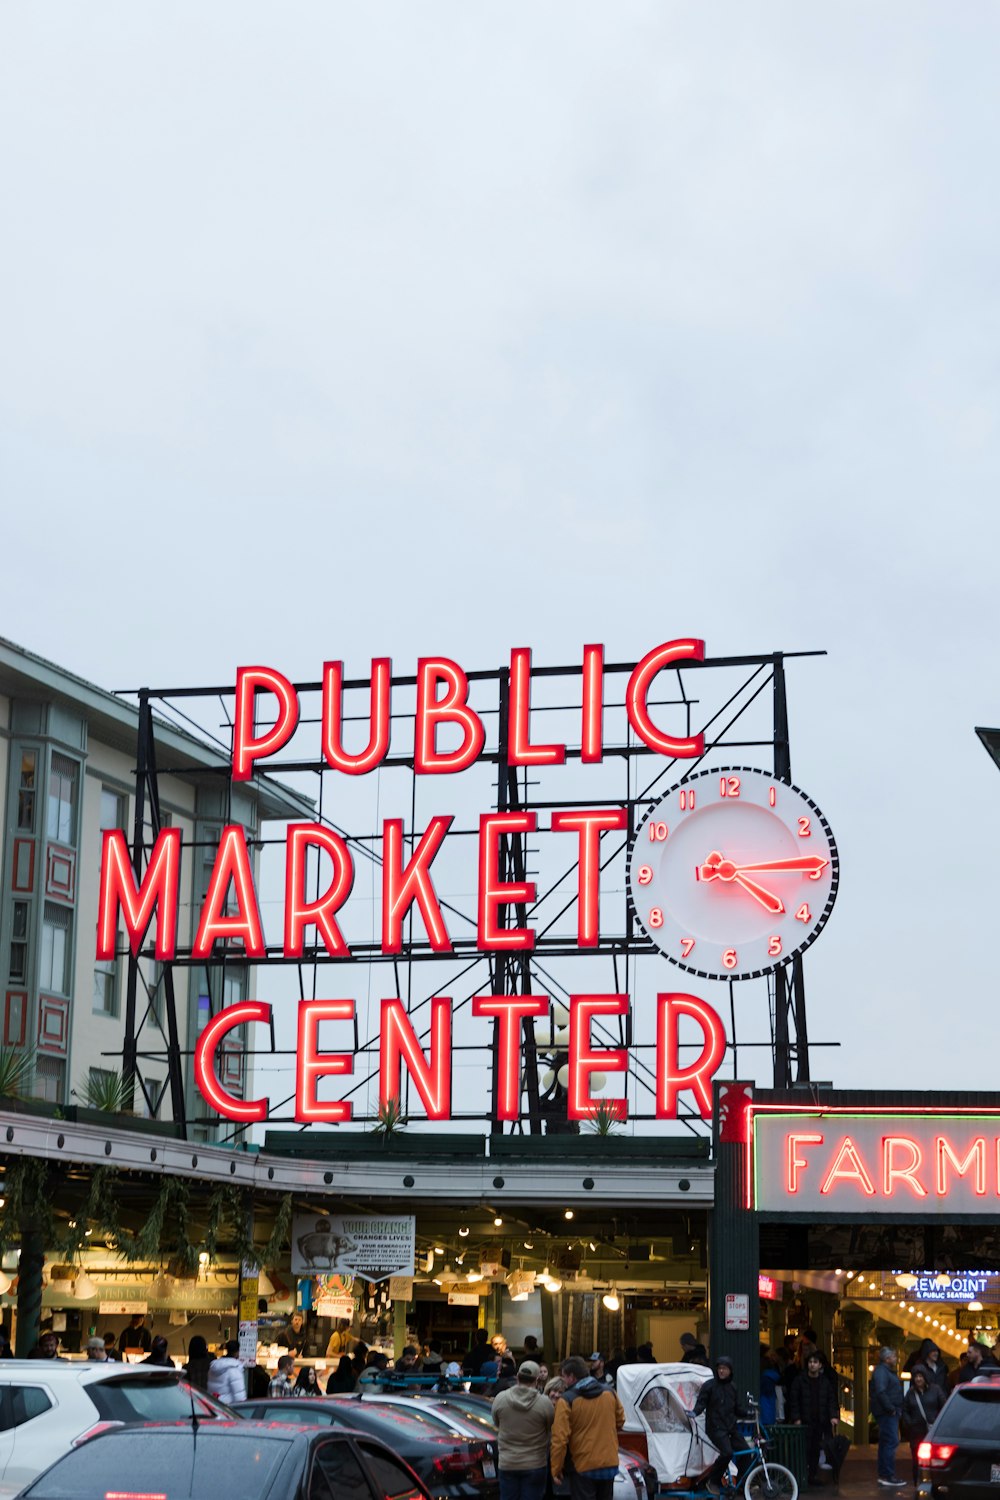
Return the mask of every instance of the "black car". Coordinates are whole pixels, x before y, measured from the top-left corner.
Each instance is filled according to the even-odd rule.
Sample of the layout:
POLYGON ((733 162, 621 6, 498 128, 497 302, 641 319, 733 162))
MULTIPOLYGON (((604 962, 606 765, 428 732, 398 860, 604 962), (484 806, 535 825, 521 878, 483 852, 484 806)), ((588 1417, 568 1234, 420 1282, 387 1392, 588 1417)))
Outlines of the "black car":
POLYGON ((471 1436, 437 1434, 417 1417, 395 1407, 338 1398, 301 1398, 289 1397, 236 1403, 231 1409, 242 1416, 348 1429, 368 1434, 383 1441, 413 1469, 436 1500, 498 1500, 499 1488, 495 1466, 487 1444, 471 1436))
POLYGON ((22 1491, 19 1500, 92 1500, 96 1497, 128 1496, 130 1500, 431 1500, 426 1489, 408 1466, 382 1443, 368 1434, 314 1429, 279 1422, 217 1421, 142 1425, 103 1431, 60 1459, 22 1491))
POLYGON ((996 1500, 1000 1492, 1000 1378, 978 1380, 956 1387, 917 1451, 920 1478, 918 1493, 922 1500, 946 1494, 954 1500, 996 1500))

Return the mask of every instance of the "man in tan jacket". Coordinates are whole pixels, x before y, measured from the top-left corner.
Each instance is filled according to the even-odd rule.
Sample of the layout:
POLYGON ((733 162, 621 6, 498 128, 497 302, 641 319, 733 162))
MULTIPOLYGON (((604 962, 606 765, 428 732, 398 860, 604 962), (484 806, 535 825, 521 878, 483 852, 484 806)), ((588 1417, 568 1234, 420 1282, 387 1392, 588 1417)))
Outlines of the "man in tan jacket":
POLYGON ((586 1361, 576 1355, 562 1362, 561 1372, 568 1388, 556 1404, 551 1443, 550 1466, 554 1484, 561 1483, 565 1467, 568 1473, 572 1500, 612 1500, 614 1483, 618 1468, 618 1432, 624 1427, 624 1410, 614 1390, 591 1377, 586 1361))

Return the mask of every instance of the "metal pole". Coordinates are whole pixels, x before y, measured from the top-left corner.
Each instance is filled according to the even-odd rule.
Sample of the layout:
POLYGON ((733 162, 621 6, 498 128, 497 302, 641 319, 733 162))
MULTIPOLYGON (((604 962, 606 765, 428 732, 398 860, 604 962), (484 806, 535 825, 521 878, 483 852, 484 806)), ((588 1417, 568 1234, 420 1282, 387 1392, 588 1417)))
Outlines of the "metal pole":
MULTIPOLYGON (((148 689, 139 691, 135 803, 133 827, 132 856, 133 869, 137 885, 142 881, 143 842, 148 753, 148 745, 151 723, 148 689)), ((128 961, 124 1026, 122 1080, 123 1108, 133 1110, 137 1061, 136 1007, 138 982, 138 956, 130 943, 128 961)))

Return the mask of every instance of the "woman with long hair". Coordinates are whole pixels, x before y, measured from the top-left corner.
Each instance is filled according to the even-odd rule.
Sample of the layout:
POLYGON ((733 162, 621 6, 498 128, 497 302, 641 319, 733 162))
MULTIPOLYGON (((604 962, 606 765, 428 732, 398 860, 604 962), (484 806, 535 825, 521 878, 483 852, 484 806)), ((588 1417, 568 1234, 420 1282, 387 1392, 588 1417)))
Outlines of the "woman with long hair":
POLYGON ((332 1371, 327 1381, 326 1390, 327 1395, 353 1393, 357 1380, 357 1375, 351 1357, 343 1353, 336 1368, 332 1371))
POLYGON ((300 1369, 293 1387, 292 1395, 298 1397, 319 1397, 322 1393, 317 1378, 315 1367, 311 1365, 303 1365, 300 1369))
POLYGON ((183 1371, 192 1385, 207 1393, 208 1387, 208 1372, 213 1360, 204 1337, 196 1335, 191 1338, 188 1349, 188 1360, 183 1371))

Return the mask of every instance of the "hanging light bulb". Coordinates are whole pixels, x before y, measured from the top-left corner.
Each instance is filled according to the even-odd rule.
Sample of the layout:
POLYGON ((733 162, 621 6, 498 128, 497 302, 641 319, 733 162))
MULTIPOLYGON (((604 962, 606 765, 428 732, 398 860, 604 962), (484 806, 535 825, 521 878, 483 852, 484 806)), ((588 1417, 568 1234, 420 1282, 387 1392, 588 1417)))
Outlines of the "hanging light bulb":
POLYGON ((574 1210, 568 1207, 564 1212, 564 1219, 568 1221, 574 1219, 574 1210))
POLYGON ((5 1295, 10 1289, 12 1285, 11 1278, 0 1269, 0 1296, 5 1295))
POLYGON ((82 1272, 77 1278, 73 1287, 72 1295, 78 1300, 89 1300, 97 1295, 97 1287, 86 1272, 82 1272))
POLYGON ((275 1288, 273 1283, 263 1268, 261 1268, 258 1274, 258 1292, 260 1296, 267 1298, 275 1295, 275 1288))
POLYGON ((466 1280, 470 1283, 477 1283, 483 1280, 482 1272, 471 1270, 466 1275, 466 1280))
POLYGON ((557 1278, 550 1277, 544 1284, 547 1291, 554 1294, 562 1290, 563 1282, 557 1278))
POLYGON ((467 1238, 470 1232, 468 1226, 461 1226, 458 1230, 458 1235, 463 1238, 467 1238))
POLYGON ((610 1311, 615 1312, 619 1311, 620 1307, 620 1299, 614 1290, 606 1293, 602 1296, 602 1303, 604 1307, 610 1311))
POLYGON ((499 1216, 495 1216, 493 1222, 496 1228, 502 1227, 503 1223, 503 1217, 499 1216))

